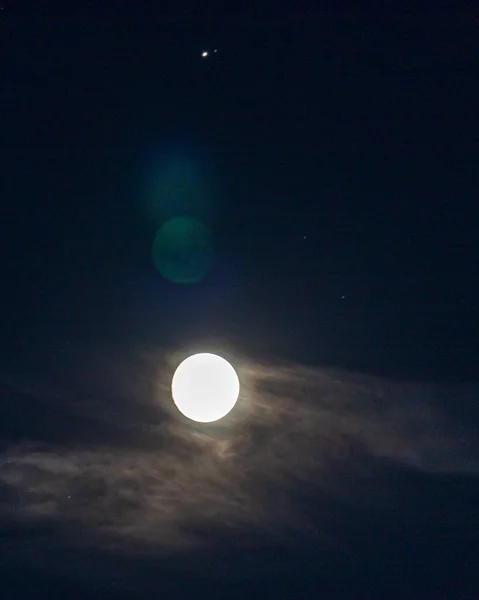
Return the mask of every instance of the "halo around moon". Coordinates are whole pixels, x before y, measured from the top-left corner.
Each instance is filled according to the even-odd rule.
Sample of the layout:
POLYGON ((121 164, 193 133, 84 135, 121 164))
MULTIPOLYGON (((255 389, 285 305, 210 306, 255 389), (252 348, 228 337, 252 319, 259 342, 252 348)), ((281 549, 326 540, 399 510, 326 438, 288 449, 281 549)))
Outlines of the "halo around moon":
POLYGON ((207 353, 191 355, 179 365, 174 374, 171 386, 173 401, 180 412, 189 419, 202 423, 207 423, 219 420, 228 414, 236 404, 239 395, 240 385, 236 371, 230 363, 218 355, 207 353))

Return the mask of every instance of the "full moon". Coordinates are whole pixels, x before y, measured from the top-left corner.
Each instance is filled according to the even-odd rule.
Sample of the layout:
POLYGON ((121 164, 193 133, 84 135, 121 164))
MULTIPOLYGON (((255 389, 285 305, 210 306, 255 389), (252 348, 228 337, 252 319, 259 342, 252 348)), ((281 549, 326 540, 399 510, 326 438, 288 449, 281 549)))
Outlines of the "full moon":
POLYGON ((219 420, 228 414, 236 404, 239 394, 240 386, 237 374, 232 365, 220 356, 208 353, 203 353, 190 356, 179 365, 174 374, 171 386, 173 401, 180 412, 189 419, 202 423, 207 423, 219 420))

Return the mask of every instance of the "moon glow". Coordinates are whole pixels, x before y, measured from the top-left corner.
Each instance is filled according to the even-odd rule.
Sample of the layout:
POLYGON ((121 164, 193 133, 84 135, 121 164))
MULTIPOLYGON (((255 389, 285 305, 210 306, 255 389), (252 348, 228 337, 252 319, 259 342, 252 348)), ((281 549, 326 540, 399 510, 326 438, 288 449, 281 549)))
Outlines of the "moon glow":
POLYGON ((208 353, 193 355, 184 360, 175 371, 172 381, 171 388, 173 400, 179 411, 188 418, 196 422, 207 423, 219 420, 228 414, 236 404, 239 394, 240 386, 237 374, 232 365, 220 356, 208 353))

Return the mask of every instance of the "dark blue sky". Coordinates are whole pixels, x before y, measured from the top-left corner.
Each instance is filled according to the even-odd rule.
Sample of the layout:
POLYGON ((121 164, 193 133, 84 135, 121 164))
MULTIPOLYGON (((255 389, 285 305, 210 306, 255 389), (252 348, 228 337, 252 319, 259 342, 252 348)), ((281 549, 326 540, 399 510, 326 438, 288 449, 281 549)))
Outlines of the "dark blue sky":
MULTIPOLYGON (((34 6, 6 1, 0 15, 3 60, 1 89, 2 305, 2 446, 25 442, 82 445, 90 436, 129 448, 122 427, 86 434, 119 388, 119 373, 150 373, 152 349, 161 347, 159 362, 180 348, 218 346, 256 366, 284 361, 301 369, 333 368, 399 381, 398 403, 409 404, 406 382, 439 386, 426 400, 431 414, 430 431, 449 419, 458 424, 443 439, 456 439, 465 426, 464 447, 455 466, 431 474, 420 448, 419 473, 403 464, 375 464, 349 428, 340 437, 352 436, 351 460, 389 500, 370 506, 324 498, 307 476, 297 485, 287 478, 293 512, 307 511, 313 524, 319 520, 315 497, 335 523, 345 521, 344 536, 323 544, 314 539, 283 547, 247 520, 240 532, 248 541, 248 553, 239 552, 223 530, 212 535, 215 552, 230 554, 235 567, 220 579, 224 598, 253 591, 260 597, 370 597, 396 589, 400 597, 444 598, 473 598, 473 506, 478 501, 477 464, 466 425, 477 411, 478 311, 477 295, 478 95, 478 10, 466 7, 404 10, 337 8, 321 12, 306 6, 240 9, 210 6, 203 10, 153 8, 145 4, 34 6), (193 216, 209 229, 215 258, 207 274, 186 285, 166 281, 152 263, 151 247, 158 228, 173 216, 193 216), (79 417, 71 399, 86 395, 98 408, 79 417), (104 348, 117 348, 109 378, 102 376, 104 348), (264 573, 248 575, 251 561, 265 565, 264 573), (48 425, 36 426, 47 409, 52 414, 48 425)), ((115 597, 135 597, 110 574, 129 568, 100 555, 98 574, 78 576, 76 566, 84 559, 73 551, 49 573, 21 554, 16 569, 5 558, 13 593, 31 593, 27 580, 40 590, 56 589, 73 598, 70 586, 100 587, 115 597)), ((144 572, 145 590, 164 587, 187 598, 192 556, 171 564, 162 556, 133 571, 144 572)), ((51 549, 49 533, 23 520, 6 528, 11 539, 51 549)), ((161 257, 174 269, 197 268, 199 257, 161 257)), ((62 517, 52 526, 55 545, 68 528, 62 517)), ((142 423, 129 399, 120 402, 126 414, 142 423)), ((251 437, 257 443, 266 435, 252 426, 251 437)), ((204 575, 205 595, 215 582, 204 575)), ((446 456, 446 444, 429 451, 446 456)), ((6 504, 16 506, 8 490, 6 504)))

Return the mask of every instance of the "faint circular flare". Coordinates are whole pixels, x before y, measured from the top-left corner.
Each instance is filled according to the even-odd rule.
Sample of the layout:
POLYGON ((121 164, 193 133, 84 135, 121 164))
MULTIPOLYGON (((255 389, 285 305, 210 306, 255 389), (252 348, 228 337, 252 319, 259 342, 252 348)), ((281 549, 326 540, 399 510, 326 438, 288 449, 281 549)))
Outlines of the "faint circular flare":
POLYGON ((173 400, 177 408, 185 417, 200 423, 208 423, 216 421, 224 417, 232 410, 236 403, 239 395, 240 387, 238 376, 232 365, 220 356, 208 353, 202 353, 190 356, 179 365, 174 374, 171 386, 173 400))
POLYGON ((204 278, 212 267, 213 259, 213 249, 209 230, 202 222, 196 219, 183 216, 167 220, 158 231, 152 244, 152 257, 153 263, 158 272, 166 279, 174 283, 185 284, 199 283, 204 278))

